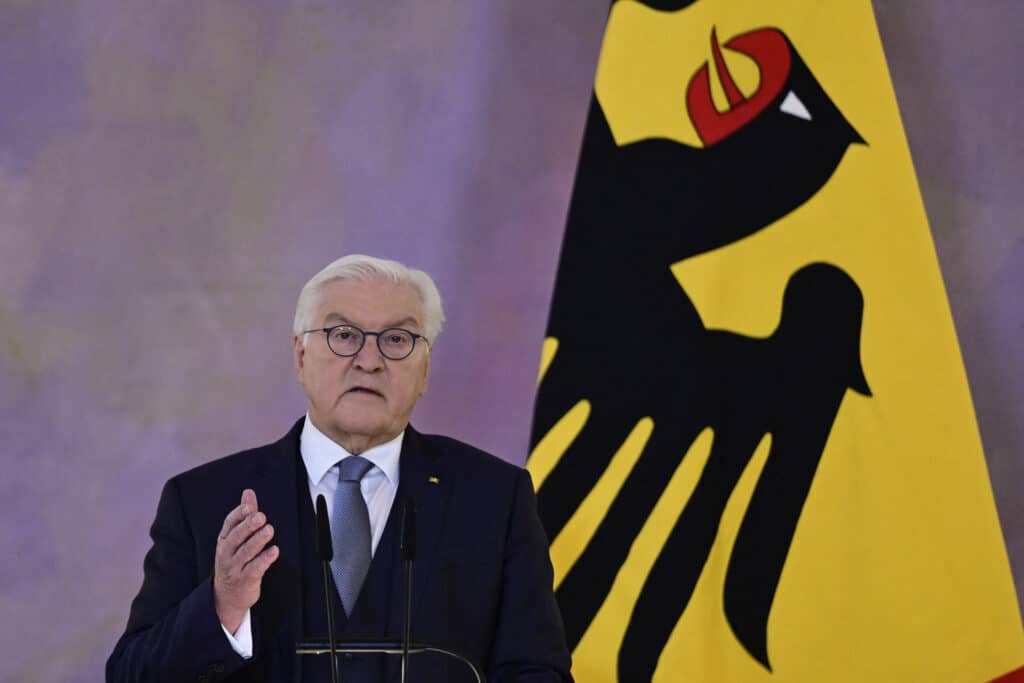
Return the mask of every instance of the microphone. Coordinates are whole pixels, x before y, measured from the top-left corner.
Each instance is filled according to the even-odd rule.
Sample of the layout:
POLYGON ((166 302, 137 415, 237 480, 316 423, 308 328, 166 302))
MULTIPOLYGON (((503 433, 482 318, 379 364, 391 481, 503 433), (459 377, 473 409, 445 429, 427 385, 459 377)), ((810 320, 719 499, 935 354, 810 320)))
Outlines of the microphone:
POLYGON ((416 557, 415 509, 414 499, 410 496, 406 498, 402 525, 401 548, 403 560, 408 561, 414 561, 416 557))
POLYGON ((329 515, 327 510, 325 497, 322 494, 317 496, 316 505, 317 533, 317 551, 322 562, 329 563, 333 560, 333 546, 329 521, 329 515))
POLYGON ((331 591, 330 564, 333 558, 333 546, 328 512, 325 498, 321 493, 316 500, 317 542, 317 550, 322 562, 324 581, 325 599, 327 612, 331 666, 331 683, 338 683, 339 677, 337 654, 337 642, 331 591))
POLYGON ((412 579, 412 565, 416 555, 415 514, 414 499, 410 496, 406 498, 402 523, 401 545, 404 567, 404 614, 401 667, 401 682, 405 683, 408 671, 410 645, 411 641, 411 601, 412 579))

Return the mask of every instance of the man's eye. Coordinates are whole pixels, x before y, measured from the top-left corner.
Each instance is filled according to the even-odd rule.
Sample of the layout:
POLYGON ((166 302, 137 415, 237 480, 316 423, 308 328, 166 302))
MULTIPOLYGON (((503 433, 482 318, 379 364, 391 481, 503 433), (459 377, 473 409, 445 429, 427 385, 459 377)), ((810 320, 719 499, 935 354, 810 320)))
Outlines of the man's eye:
POLYGON ((357 338, 357 336, 355 332, 349 329, 336 329, 331 334, 331 340, 336 343, 342 343, 346 344, 354 342, 357 338))

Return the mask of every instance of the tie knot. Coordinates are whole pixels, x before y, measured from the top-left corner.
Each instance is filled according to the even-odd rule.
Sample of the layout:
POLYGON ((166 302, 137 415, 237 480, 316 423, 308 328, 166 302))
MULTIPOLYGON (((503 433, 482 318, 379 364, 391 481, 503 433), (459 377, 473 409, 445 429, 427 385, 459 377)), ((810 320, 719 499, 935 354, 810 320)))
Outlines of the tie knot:
POLYGON ((373 467, 373 463, 366 459, 359 456, 352 456, 342 459, 339 463, 339 481, 353 481, 358 482, 373 467))

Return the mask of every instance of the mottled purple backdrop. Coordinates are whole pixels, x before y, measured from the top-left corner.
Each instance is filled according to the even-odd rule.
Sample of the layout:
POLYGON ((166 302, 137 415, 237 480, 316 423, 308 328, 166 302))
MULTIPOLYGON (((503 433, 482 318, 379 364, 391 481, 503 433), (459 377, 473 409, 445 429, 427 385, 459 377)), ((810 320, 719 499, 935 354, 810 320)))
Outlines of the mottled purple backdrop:
MULTIPOLYGON (((192 465, 281 436, 304 407, 289 360, 290 325, 297 289, 319 267, 344 252, 366 252, 405 260, 433 272, 446 298, 449 322, 434 352, 431 389, 413 418, 421 428, 468 439, 516 463, 525 461, 533 390, 554 270, 607 7, 606 2, 341 2, 266 0, 20 1, 0 3, 0 429, 5 474, 0 487, 0 674, 4 681, 96 681, 140 582, 146 534, 163 480, 192 465)), ((875 0, 876 10, 953 307, 1018 586, 1024 586, 1024 507, 1017 493, 1024 473, 1024 347, 1019 340, 1024 319, 1024 151, 1022 51, 1024 4, 1012 2, 875 0)))

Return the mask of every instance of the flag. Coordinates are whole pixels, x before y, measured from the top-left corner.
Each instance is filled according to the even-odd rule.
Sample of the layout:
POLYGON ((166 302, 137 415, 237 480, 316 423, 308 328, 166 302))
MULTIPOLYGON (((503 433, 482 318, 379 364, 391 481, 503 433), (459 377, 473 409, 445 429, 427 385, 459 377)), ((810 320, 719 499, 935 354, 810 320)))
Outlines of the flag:
POLYGON ((1024 666, 1024 632, 948 302, 869 0, 828 3, 699 0, 692 2, 618 0, 609 13, 562 249, 542 359, 528 465, 551 546, 556 591, 580 683, 607 681, 988 681, 1024 666))

